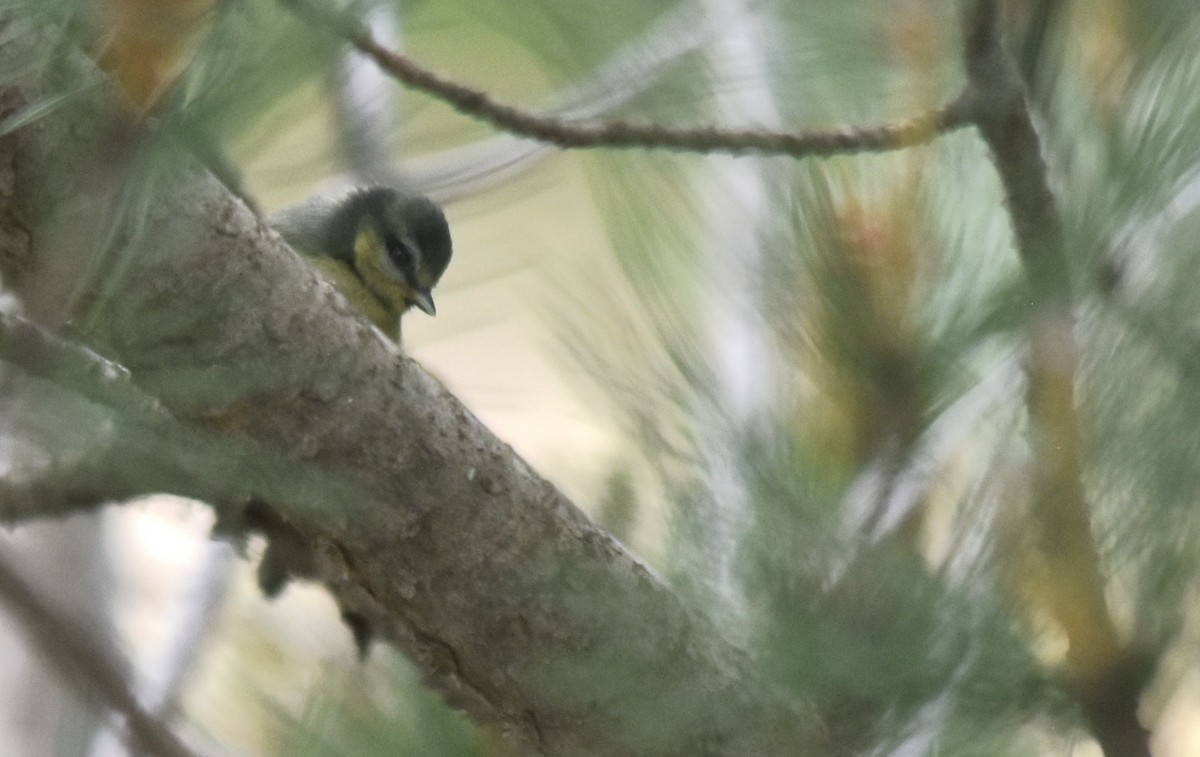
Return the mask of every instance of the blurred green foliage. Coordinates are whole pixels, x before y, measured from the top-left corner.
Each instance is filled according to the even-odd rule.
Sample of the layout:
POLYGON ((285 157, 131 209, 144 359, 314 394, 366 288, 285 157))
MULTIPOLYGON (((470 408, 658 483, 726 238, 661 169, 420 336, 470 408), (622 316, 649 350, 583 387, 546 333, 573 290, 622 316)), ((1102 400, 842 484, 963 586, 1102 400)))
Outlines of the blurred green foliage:
MULTIPOLYGON (((586 172, 619 278, 561 294, 555 315, 565 349, 607 393, 628 445, 602 493, 602 517, 633 544, 647 508, 668 513, 668 533, 656 535, 667 573, 699 602, 713 600, 703 588, 727 579, 717 565, 731 558, 737 598, 728 631, 754 651, 770 675, 821 710, 834 733, 856 752, 871 753, 1022 754, 1043 735, 1078 727, 1078 718, 1055 678, 1054 635, 1014 599, 1011 539, 1030 487, 1029 433, 1020 374, 1026 303, 1002 192, 979 137, 964 131, 898 154, 823 159, 749 158, 732 174, 733 158, 599 150, 585 157, 586 172), (765 400, 751 419, 734 413, 717 343, 738 286, 758 305, 746 320, 771 359, 749 367, 765 400), (729 502, 712 484, 726 466, 739 497, 729 502), (732 265, 750 272, 738 283, 720 273, 732 265)), ((1190 0, 1062 2, 1028 83, 1067 235, 1083 360, 1078 380, 1087 455, 1086 484, 1111 606, 1128 638, 1160 657, 1179 650, 1181 629, 1193 623, 1200 531, 1194 493, 1200 486, 1200 290, 1194 284, 1200 204, 1200 17, 1190 0)), ((608 84, 614 92, 659 77, 611 115, 682 124, 777 121, 787 130, 895 120, 948 100, 962 85, 956 5, 925 0, 798 1, 740 7, 754 53, 732 63, 712 54, 730 28, 691 27, 684 14, 673 33, 700 33, 705 45, 608 84), (741 93, 770 101, 774 113, 718 111, 720 98, 741 93)), ((407 49, 476 87, 538 107, 590 77, 688 3, 466 0, 456 3, 395 3, 407 49), (514 74, 475 49, 498 38, 530 69, 514 74)), ((280 111, 290 119, 324 118, 298 93, 323 81, 341 48, 338 39, 267 0, 224 1, 159 117, 185 136, 237 143, 280 111)), ((369 676, 385 673, 396 689, 374 697, 350 684, 317 691, 288 754, 474 754, 488 751, 464 722, 421 692, 408 664, 389 657, 373 661, 369 676)), ((87 5, 77 0, 6 4, 72 29, 86 29, 87 5)), ((487 130, 440 111, 430 127, 438 138, 474 140, 487 130)), ((315 139, 306 160, 334 151, 315 139)), ((495 213, 513 197, 499 186, 495 213)))

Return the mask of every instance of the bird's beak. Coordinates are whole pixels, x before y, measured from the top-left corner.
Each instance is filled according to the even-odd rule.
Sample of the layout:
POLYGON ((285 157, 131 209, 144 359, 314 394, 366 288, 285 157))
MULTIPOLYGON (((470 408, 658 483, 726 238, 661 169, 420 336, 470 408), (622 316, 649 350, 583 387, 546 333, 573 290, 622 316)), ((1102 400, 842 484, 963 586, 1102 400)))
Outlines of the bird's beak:
POLYGON ((436 316, 436 308, 430 290, 414 289, 412 293, 412 303, 422 311, 431 316, 436 316))

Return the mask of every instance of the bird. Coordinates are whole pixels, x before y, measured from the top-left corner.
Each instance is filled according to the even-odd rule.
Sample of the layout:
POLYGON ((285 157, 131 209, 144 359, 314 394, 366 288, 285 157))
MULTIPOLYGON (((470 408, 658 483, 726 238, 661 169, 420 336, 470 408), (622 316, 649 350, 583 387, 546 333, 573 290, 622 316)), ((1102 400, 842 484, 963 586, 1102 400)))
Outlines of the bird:
MULTIPOLYGON (((414 307, 432 316, 437 314, 432 291, 448 267, 453 251, 448 223, 442 210, 430 199, 387 185, 370 185, 333 195, 317 195, 265 217, 264 221, 394 342, 401 344, 400 316, 414 307)), ((276 597, 292 578, 313 578, 316 574, 316 557, 305 537, 266 503, 253 499, 243 511, 244 527, 261 532, 269 542, 259 567, 258 584, 266 597, 276 597)), ((366 657, 374 633, 368 618, 351 609, 343 608, 343 619, 352 633, 361 658, 366 657)))
POLYGON ((442 209, 429 199, 385 184, 355 188, 337 195, 318 195, 269 215, 265 220, 290 246, 302 255, 381 331, 398 344, 401 340, 400 317, 413 306, 431 316, 437 314, 432 292, 451 261, 452 247, 449 227, 442 209))

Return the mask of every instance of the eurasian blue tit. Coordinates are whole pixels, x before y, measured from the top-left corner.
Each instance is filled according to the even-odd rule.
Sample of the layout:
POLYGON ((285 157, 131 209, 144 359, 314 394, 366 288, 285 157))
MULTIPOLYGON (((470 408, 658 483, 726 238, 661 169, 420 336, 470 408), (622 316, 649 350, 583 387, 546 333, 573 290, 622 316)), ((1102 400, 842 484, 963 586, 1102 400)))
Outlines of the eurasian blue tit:
POLYGON ((305 256, 342 294, 393 340, 400 341, 400 316, 414 306, 432 316, 436 311, 431 291, 448 266, 453 251, 448 225, 442 210, 428 199, 385 186, 370 186, 335 197, 315 197, 271 215, 265 220, 298 252, 305 256))

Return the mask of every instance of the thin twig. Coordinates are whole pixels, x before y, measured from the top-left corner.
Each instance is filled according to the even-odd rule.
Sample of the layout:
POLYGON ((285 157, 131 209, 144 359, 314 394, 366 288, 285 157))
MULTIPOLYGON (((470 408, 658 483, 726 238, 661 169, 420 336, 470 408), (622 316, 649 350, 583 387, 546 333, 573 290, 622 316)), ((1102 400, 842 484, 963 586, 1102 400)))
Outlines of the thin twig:
MULTIPOLYGON (((712 38, 712 27, 702 9, 692 4, 685 4, 662 17, 636 39, 616 50, 594 68, 588 78, 560 90, 541 111, 569 120, 599 119, 617 111, 658 84, 670 68, 686 54, 701 48, 712 38)), ((404 160, 403 172, 406 183, 438 200, 449 200, 470 195, 505 182, 529 169, 553 153, 555 146, 519 137, 505 132, 480 141, 404 160)), ((354 54, 366 60, 356 49, 354 54)))
POLYGON ((549 143, 564 149, 604 147, 672 150, 681 152, 779 155, 797 158, 886 151, 930 142, 940 135, 971 124, 970 104, 961 95, 943 106, 896 123, 868 126, 855 126, 825 131, 786 132, 758 129, 729 130, 714 126, 698 127, 674 127, 617 120, 585 123, 533 113, 499 101, 485 92, 453 81, 378 43, 367 28, 358 23, 314 7, 308 3, 292 1, 286 4, 339 31, 352 45, 403 84, 445 102, 461 114, 478 119, 508 133, 549 143))
POLYGON ((18 573, 7 559, 0 558, 0 598, 25 631, 31 643, 41 651, 44 657, 66 679, 90 692, 96 692, 112 711, 124 717, 128 727, 126 738, 131 749, 162 757, 195 757, 196 753, 190 749, 163 723, 156 719, 139 704, 111 655, 97 646, 92 637, 75 628, 46 604, 18 573))
POLYGON ((58 336, 27 319, 10 313, 0 313, 0 361, 13 362, 31 376, 51 381, 65 389, 97 404, 130 416, 166 418, 165 411, 157 400, 138 389, 123 366, 104 358, 86 347, 58 336))

